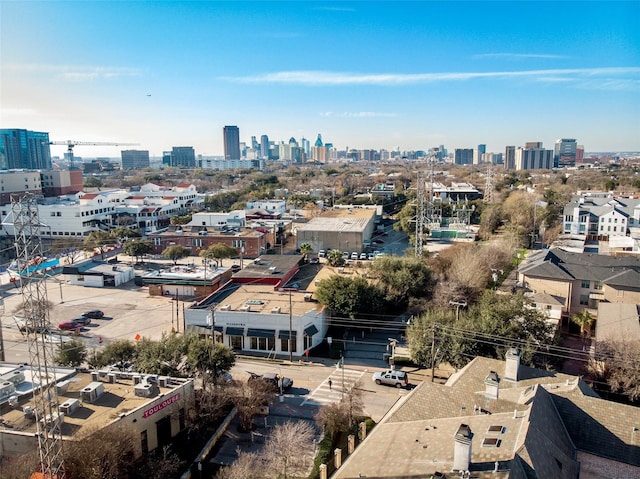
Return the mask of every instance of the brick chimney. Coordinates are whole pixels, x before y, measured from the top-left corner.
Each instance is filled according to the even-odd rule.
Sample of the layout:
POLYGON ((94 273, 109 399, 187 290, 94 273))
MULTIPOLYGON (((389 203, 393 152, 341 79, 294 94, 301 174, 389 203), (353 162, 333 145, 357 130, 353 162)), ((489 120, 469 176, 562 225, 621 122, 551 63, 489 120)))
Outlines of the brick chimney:
POLYGON ((499 397, 499 385, 500 379, 498 375, 495 371, 491 371, 485 379, 485 398, 497 400, 499 397))
POLYGON ((510 348, 506 354, 506 363, 504 377, 505 380, 517 382, 520 362, 520 352, 518 348, 510 348))
POLYGON ((467 424, 461 424, 454 436, 454 452, 453 471, 468 471, 471 462, 472 444, 472 440, 473 434, 470 428, 467 424))

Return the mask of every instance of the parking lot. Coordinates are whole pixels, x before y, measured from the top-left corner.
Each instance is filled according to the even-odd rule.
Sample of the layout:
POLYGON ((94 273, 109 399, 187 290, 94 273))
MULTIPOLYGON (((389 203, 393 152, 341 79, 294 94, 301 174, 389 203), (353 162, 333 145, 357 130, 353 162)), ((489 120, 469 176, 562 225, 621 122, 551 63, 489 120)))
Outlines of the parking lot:
MULTIPOLYGON (((147 287, 137 287, 132 280, 120 288, 94 288, 69 285, 59 277, 47 279, 47 297, 52 306, 49 313, 52 330, 58 338, 76 337, 84 342, 90 348, 95 348, 117 339, 127 339, 135 341, 136 336, 158 339, 165 333, 171 332, 172 327, 183 331, 183 306, 187 308, 191 302, 176 301, 165 297, 149 296, 147 287), (95 309, 104 311, 104 318, 92 319, 91 323, 81 328, 79 334, 74 331, 60 331, 57 324, 75 319, 86 311, 95 309)), ((24 334, 20 331, 13 315, 23 302, 19 289, 9 285, 2 289, 5 310, 2 320, 6 361, 28 362, 28 351, 24 334)))

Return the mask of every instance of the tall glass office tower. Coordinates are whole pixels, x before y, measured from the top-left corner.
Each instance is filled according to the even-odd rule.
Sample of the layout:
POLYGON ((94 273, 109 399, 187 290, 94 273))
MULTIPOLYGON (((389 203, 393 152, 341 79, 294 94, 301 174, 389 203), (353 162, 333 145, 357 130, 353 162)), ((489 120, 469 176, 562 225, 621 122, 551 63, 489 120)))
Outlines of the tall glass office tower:
POLYGON ((37 132, 24 129, 0 129, 0 169, 4 170, 11 169, 51 169, 52 165, 51 160, 49 138, 49 134, 44 132, 37 132))
POLYGON ((241 158, 240 152, 239 129, 237 126, 226 126, 223 128, 224 150, 224 155, 226 160, 237 160, 241 158))

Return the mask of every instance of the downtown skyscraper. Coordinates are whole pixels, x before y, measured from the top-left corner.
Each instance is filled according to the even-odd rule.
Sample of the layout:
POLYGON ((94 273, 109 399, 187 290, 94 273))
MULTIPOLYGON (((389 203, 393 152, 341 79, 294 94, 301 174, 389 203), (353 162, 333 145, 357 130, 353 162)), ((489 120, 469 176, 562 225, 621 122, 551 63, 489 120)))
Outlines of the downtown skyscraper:
POLYGON ((239 129, 237 126, 226 126, 223 128, 224 154, 225 160, 236 160, 241 158, 240 150, 239 129))

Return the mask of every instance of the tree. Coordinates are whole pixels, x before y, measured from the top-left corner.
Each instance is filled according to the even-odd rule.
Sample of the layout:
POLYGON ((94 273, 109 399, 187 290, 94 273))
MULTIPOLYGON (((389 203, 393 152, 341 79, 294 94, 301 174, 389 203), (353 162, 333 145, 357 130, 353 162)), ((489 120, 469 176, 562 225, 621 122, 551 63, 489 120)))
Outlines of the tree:
POLYGON ((263 454, 259 453, 241 452, 232 464, 219 470, 215 477, 217 479, 264 479, 265 475, 264 473, 263 454))
POLYGON ((479 235, 484 239, 489 239, 502 223, 503 219, 501 205, 499 204, 492 204, 494 205, 489 205, 483 208, 480 218, 480 226, 479 235))
POLYGON ((580 331, 581 335, 591 336, 590 335, 591 330, 591 326, 595 319, 590 312, 585 309, 578 313, 574 314, 571 318, 573 322, 580 326, 580 331))
POLYGON ((313 249, 310 243, 305 242, 300 245, 300 252, 304 255, 304 259, 306 260, 308 256, 313 250, 313 249))
POLYGON ((191 222, 192 216, 192 214, 187 214, 185 215, 175 215, 170 218, 170 224, 175 225, 185 225, 191 222))
POLYGON ((126 242, 123 247, 123 252, 129 256, 135 257, 137 262, 146 255, 153 252, 153 245, 151 241, 145 240, 132 240, 126 242))
POLYGON ((223 243, 217 243, 208 247, 207 249, 200 252, 200 256, 207 259, 212 259, 216 261, 216 262, 220 261, 220 266, 222 266, 222 258, 230 258, 234 257, 238 255, 238 251, 237 249, 223 243))
POLYGON ((356 382, 353 387, 349 389, 339 403, 332 403, 321 407, 316 417, 316 421, 333 437, 335 434, 351 430, 364 415, 364 408, 362 396, 362 391, 360 383, 356 382))
POLYGON ((541 346, 554 343, 556 339, 552 336, 552 328, 547 324, 545 315, 531 306, 521 293, 512 295, 500 295, 488 289, 482 295, 478 303, 460 311, 458 320, 453 309, 434 309, 419 317, 415 317, 407 332, 412 359, 425 367, 431 366, 431 338, 435 329, 436 345, 442 359, 457 368, 462 367, 476 356, 503 358, 509 347, 516 345, 521 349, 521 360, 523 364, 534 365, 548 361, 541 346))
POLYGON ((94 353, 89 359, 89 364, 93 367, 101 367, 115 363, 119 363, 132 362, 135 356, 136 348, 132 341, 122 339, 120 340, 115 340, 107 344, 102 351, 94 353))
POLYGON ((262 456, 266 460, 269 477, 274 477, 286 479, 293 477, 305 477, 308 469, 307 456, 313 457, 315 431, 311 424, 301 421, 288 421, 275 427, 266 442, 262 456))
POLYGON ((72 367, 76 367, 80 365, 85 361, 87 354, 86 347, 82 341, 74 339, 58 345, 58 351, 56 357, 56 363, 62 366, 72 367))
POLYGON ((98 249, 102 257, 104 256, 105 247, 114 243, 113 239, 108 232, 101 231, 93 231, 85 238, 84 243, 85 247, 91 249, 98 249))
POLYGON ((97 177, 93 176, 87 176, 85 180, 84 181, 83 186, 87 188, 95 188, 95 187, 99 188, 103 186, 103 183, 101 179, 97 177))
POLYGON ((337 267, 344 266, 345 262, 342 252, 336 249, 333 249, 328 252, 326 256, 327 261, 330 266, 337 267))
POLYGON ((636 340, 630 341, 604 341, 596 343, 596 359, 590 363, 589 369, 595 375, 596 379, 605 380, 613 392, 622 394, 627 397, 630 401, 635 402, 640 401, 640 341, 636 340))
POLYGON ((65 477, 72 479, 96 479, 126 477, 128 472, 133 468, 135 453, 135 445, 139 443, 138 434, 129 426, 109 426, 86 431, 80 439, 67 442, 64 452, 65 471, 69 471, 65 477))
POLYGON ((269 382, 265 381, 256 380, 254 381, 234 382, 228 388, 231 401, 236 408, 239 416, 241 429, 245 431, 249 431, 253 429, 253 419, 259 412, 262 406, 266 405, 273 396, 273 387, 269 382))
POLYGON ((431 271, 427 265, 421 258, 413 257, 382 256, 375 259, 371 265, 371 273, 377 280, 376 286, 381 292, 385 300, 397 306, 408 303, 410 297, 415 297, 419 298, 429 295, 431 288, 432 276, 431 271))
POLYGON ((189 256, 191 251, 190 249, 180 245, 172 245, 163 250, 161 254, 163 257, 172 260, 174 263, 174 265, 178 263, 176 262, 181 259, 189 256))
POLYGON ((206 388, 208 380, 216 381, 218 372, 228 371, 235 365, 235 355, 233 350, 216 341, 215 347, 209 339, 201 339, 194 334, 194 338, 188 343, 187 356, 190 368, 199 374, 203 382, 203 388, 206 388))
POLYGON ((332 312, 339 315, 352 318, 359 314, 363 314, 379 312, 382 307, 382 300, 381 295, 376 288, 372 285, 364 278, 359 276, 354 278, 341 275, 334 275, 329 278, 320 281, 316 290, 315 295, 318 301, 325 306, 332 312))

